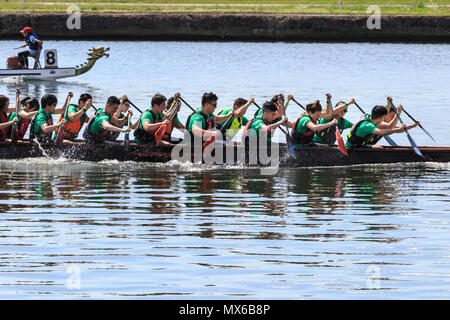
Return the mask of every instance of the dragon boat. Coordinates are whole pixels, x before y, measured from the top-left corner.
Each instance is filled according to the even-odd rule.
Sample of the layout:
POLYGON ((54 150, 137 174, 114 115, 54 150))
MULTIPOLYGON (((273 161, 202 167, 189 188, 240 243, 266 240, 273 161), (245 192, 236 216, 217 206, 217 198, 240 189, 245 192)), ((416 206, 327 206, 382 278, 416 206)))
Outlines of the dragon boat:
POLYGON ((54 80, 64 78, 79 76, 91 70, 97 60, 103 57, 110 57, 107 52, 111 49, 100 46, 93 48, 89 48, 87 61, 75 67, 59 68, 57 65, 57 54, 55 49, 47 50, 44 53, 44 58, 45 64, 43 68, 41 66, 38 55, 33 69, 27 69, 21 68, 19 62, 19 58, 15 56, 9 57, 7 59, 7 69, 0 69, 0 78, 12 78, 24 80, 54 80))
POLYGON ((124 148, 123 142, 107 143, 92 145, 87 144, 82 140, 76 140, 72 142, 64 142, 62 149, 57 148, 54 144, 40 146, 35 142, 24 140, 15 145, 8 141, 0 142, 0 159, 20 159, 38 157, 61 158, 94 162, 108 160, 147 162, 158 162, 163 163, 172 160, 184 160, 194 162, 202 161, 206 163, 217 164, 236 164, 264 166, 278 165, 282 167, 344 166, 366 164, 398 163, 411 162, 450 162, 450 147, 428 146, 419 146, 424 158, 417 155, 410 146, 384 146, 377 148, 356 148, 349 150, 349 156, 342 155, 337 146, 301 147, 295 147, 296 160, 290 156, 287 145, 282 143, 273 143, 267 154, 259 154, 258 148, 251 150, 241 145, 224 145, 220 143, 215 143, 211 145, 209 150, 193 150, 188 146, 179 143, 172 147, 159 147, 130 143, 128 150, 124 148))

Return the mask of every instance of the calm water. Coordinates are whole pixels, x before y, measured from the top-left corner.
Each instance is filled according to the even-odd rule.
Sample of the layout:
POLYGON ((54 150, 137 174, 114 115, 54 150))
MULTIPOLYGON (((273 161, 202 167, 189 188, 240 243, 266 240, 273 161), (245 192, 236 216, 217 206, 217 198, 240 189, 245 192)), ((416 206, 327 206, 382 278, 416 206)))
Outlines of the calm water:
MULTIPOLYGON (((412 164, 331 168, 283 169, 273 176, 262 176, 258 170, 235 167, 189 165, 172 162, 165 164, 145 164, 109 162, 91 163, 43 159, 0 162, 0 298, 58 298, 280 299, 347 299, 450 298, 450 164, 412 164)), ((77 95, 86 91, 93 94, 96 105, 101 106, 109 95, 126 93, 137 105, 145 107, 154 93, 159 91, 167 95, 180 91, 188 102, 197 106, 203 92, 211 90, 219 94, 219 106, 229 106, 237 96, 253 96, 261 103, 277 92, 293 93, 304 104, 331 92, 334 102, 354 96, 367 111, 375 104, 383 104, 388 94, 420 120, 436 139, 436 144, 418 130, 411 131, 418 145, 449 145, 450 45, 334 44, 139 42, 66 42, 46 41, 47 48, 58 48, 59 66, 71 66, 82 62, 89 47, 101 44, 111 47, 111 58, 100 61, 86 76, 56 82, 30 82, 0 81, 0 93, 13 97, 16 86, 29 96, 52 92, 62 101, 69 90, 77 95)), ((0 41, 0 57, 10 55, 20 42, 0 41)), ((287 110, 290 117, 298 116, 299 109, 293 105, 287 110)), ((355 122, 360 116, 355 108, 347 117, 355 122)), ((407 138, 396 134, 395 141, 407 145, 407 138)), ((189 111, 183 108, 180 118, 186 120, 189 111)))

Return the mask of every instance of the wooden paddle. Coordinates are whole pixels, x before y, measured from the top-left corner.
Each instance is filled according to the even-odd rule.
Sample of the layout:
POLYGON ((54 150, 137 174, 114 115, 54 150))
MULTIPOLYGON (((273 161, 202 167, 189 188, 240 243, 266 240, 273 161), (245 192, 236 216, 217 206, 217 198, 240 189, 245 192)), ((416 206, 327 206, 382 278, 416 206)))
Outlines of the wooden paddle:
MULTIPOLYGON (((393 139, 388 136, 383 136, 384 139, 392 146, 398 146, 394 141, 393 139)), ((365 111, 355 102, 354 104, 356 105, 358 109, 362 112, 364 116, 367 116, 367 112, 366 114, 365 111)))
MULTIPOLYGON (((345 155, 348 156, 348 153, 346 147, 345 149, 345 144, 341 135, 341 131, 340 133, 338 122, 336 125, 336 129, 335 133, 336 139, 338 145, 338 149, 345 155)), ((329 103, 332 113, 334 119, 338 120, 336 117, 331 101, 331 95, 327 95, 327 103, 329 103)))
MULTIPOLYGON (((294 159, 297 159, 297 155, 296 157, 294 146, 291 140, 291 136, 290 138, 288 123, 286 122, 285 121, 286 131, 286 135, 285 133, 286 138, 286 142, 288 146, 289 155, 294 159)), ((285 110, 284 101, 280 94, 278 100, 281 105, 283 111, 283 115, 287 118, 285 110)))
MULTIPOLYGON (((423 158, 424 158, 423 154, 422 154, 417 145, 411 136, 406 128, 404 128, 404 130, 410 143, 413 148, 414 152, 419 156, 423 158)), ((401 118, 398 113, 398 111, 394 104, 393 104, 392 100, 388 100, 388 102, 393 109, 399 119, 400 123, 403 124, 403 122, 401 118)))
MULTIPOLYGON (((435 140, 427 130, 426 131, 420 123, 419 126, 434 142, 436 142, 435 140)), ((405 109, 403 106, 403 112, 405 112, 405 113, 412 121, 417 122, 405 109)))
MULTIPOLYGON (((62 150, 63 144, 63 139, 64 135, 63 134, 65 125, 64 123, 59 127, 58 132, 56 139, 56 144, 59 149, 62 150)), ((73 93, 71 92, 70 91, 66 99, 66 109, 64 115, 62 119, 65 119, 67 116, 70 99, 73 97, 73 93)))
MULTIPOLYGON (((13 144, 17 144, 18 142, 18 126, 16 121, 13 125, 11 133, 11 141, 13 144)), ((16 116, 17 118, 19 113, 19 109, 20 101, 19 96, 21 92, 20 89, 16 89, 16 116)))

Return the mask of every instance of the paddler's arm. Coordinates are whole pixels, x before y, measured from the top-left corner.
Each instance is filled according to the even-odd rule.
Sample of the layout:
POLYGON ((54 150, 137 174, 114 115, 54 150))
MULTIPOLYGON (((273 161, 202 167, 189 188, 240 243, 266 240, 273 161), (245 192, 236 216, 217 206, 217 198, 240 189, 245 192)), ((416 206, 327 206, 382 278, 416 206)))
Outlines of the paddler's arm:
POLYGON ((164 124, 166 125, 170 122, 167 120, 163 120, 165 121, 154 123, 150 123, 150 121, 147 121, 143 122, 143 126, 145 131, 149 133, 155 133, 155 132, 160 126, 164 124))
POLYGON ((311 121, 309 121, 306 125, 307 128, 315 132, 318 131, 323 130, 336 124, 337 124, 337 120, 335 119, 333 119, 333 120, 325 124, 315 124, 311 121))
POLYGON ((16 122, 18 121, 17 115, 16 117, 14 117, 12 121, 7 122, 3 123, 0 124, 0 129, 3 129, 8 127, 12 125, 16 122))
POLYGON ((225 121, 229 119, 229 117, 233 116, 233 112, 229 112, 228 114, 224 115, 216 115, 214 118, 215 123, 220 123, 225 121))
POLYGON ((284 123, 288 120, 287 117, 283 116, 282 119, 277 122, 274 123, 269 125, 262 125, 260 131, 261 129, 266 136, 268 133, 269 132, 276 129, 276 128, 284 123))
POLYGON ((192 132, 195 136, 202 137, 209 137, 217 135, 220 131, 204 130, 197 126, 193 125, 192 128, 192 132))
MULTIPOLYGON (((356 99, 352 98, 346 103, 342 103, 340 104, 335 108, 334 109, 335 114, 341 111, 349 106, 355 102, 355 100, 356 99)), ((327 120, 331 119, 332 115, 331 116, 330 118, 327 118, 327 120)))
POLYGON ((119 128, 111 124, 107 121, 103 121, 102 126, 105 130, 115 132, 128 132, 132 129, 130 127, 124 128, 119 128))
POLYGON ((71 98, 73 97, 73 93, 69 91, 63 106, 61 108, 55 109, 54 115, 55 114, 64 114, 71 98))
POLYGON ((404 131, 406 127, 406 130, 409 130, 419 125, 421 123, 419 122, 415 122, 414 124, 407 126, 406 124, 402 124, 401 126, 393 128, 383 129, 378 128, 373 131, 373 134, 384 136, 389 135, 393 133, 400 133, 404 131))
POLYGON ((41 125, 41 129, 45 135, 46 134, 52 132, 57 128, 59 128, 61 125, 66 123, 66 119, 62 119, 61 122, 58 123, 54 125, 50 125, 50 126, 45 123, 41 125))
MULTIPOLYGON (((322 118, 331 119, 332 115, 331 105, 326 102, 326 110, 321 112, 321 116, 322 118)), ((326 97, 331 99, 331 94, 326 94, 326 97)))
POLYGON ((89 99, 86 104, 82 109, 77 112, 71 112, 68 114, 68 118, 72 121, 75 121, 81 118, 88 110, 91 107, 92 101, 93 100, 89 99))
POLYGON ((34 117, 37 113, 39 111, 27 112, 23 110, 20 110, 19 112, 19 116, 23 118, 29 119, 34 117))
POLYGON ((235 111, 235 117, 240 118, 244 116, 247 111, 247 110, 252 103, 254 102, 254 98, 253 97, 249 99, 247 103, 242 106, 235 111))

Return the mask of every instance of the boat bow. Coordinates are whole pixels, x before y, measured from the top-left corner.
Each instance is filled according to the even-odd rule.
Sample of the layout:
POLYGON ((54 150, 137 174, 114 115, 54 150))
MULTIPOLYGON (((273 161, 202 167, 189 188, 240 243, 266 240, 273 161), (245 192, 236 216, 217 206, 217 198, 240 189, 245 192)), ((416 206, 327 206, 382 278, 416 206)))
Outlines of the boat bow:
POLYGON ((100 47, 90 48, 89 51, 88 56, 89 56, 86 62, 81 65, 76 67, 75 72, 76 76, 83 74, 87 72, 93 67, 97 60, 105 56, 109 58, 109 53, 105 53, 111 49, 109 47, 105 48, 102 46, 98 46, 100 47))

